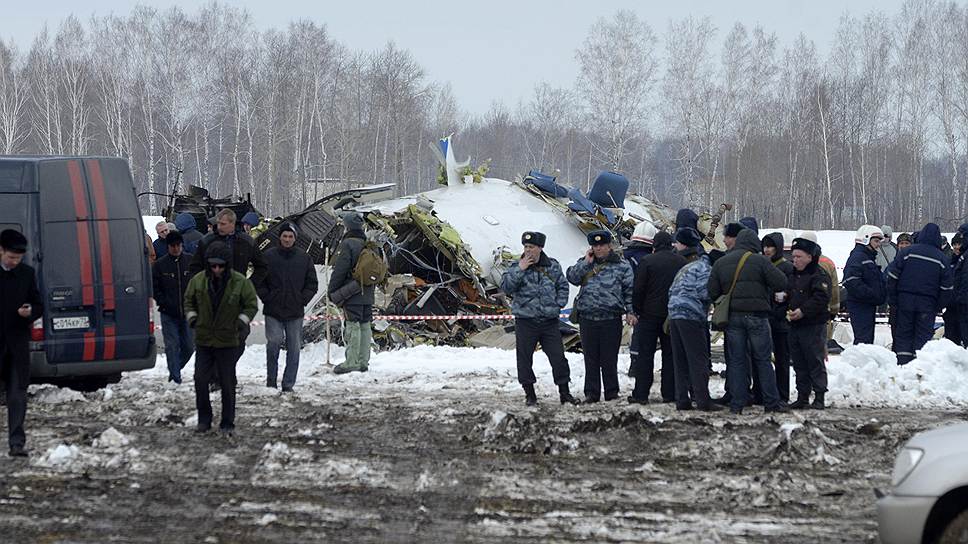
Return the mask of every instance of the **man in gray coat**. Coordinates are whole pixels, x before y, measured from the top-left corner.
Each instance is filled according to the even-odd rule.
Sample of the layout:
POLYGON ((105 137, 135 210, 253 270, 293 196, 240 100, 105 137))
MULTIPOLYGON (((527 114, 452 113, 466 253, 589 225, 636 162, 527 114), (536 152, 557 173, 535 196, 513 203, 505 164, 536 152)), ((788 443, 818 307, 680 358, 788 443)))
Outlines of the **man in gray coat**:
POLYGON ((541 232, 526 232, 522 235, 523 253, 518 264, 503 274, 501 285, 502 290, 512 297, 512 312, 515 317, 515 330, 518 379, 526 394, 526 405, 531 406, 538 404, 535 389, 536 378, 532 368, 535 348, 539 342, 551 365, 555 384, 559 387, 560 400, 562 404, 579 404, 578 400, 573 397, 569 390, 570 371, 564 353, 559 320, 560 311, 568 303, 569 287, 558 261, 547 256, 543 250, 547 237, 541 232))
POLYGON ((575 301, 573 311, 579 312, 579 326, 586 371, 584 389, 586 403, 598 402, 604 389, 604 399, 608 401, 618 399, 619 385, 617 373, 617 362, 623 331, 622 316, 626 316, 627 323, 633 326, 638 322, 633 310, 632 301, 634 274, 629 263, 611 249, 612 235, 608 230, 597 230, 587 234, 589 246, 584 256, 567 270, 566 277, 571 284, 582 287, 575 301))
POLYGON ((897 255, 898 249, 892 240, 893 231, 891 227, 884 224, 881 228, 884 237, 880 245, 877 249, 875 261, 880 270, 886 273, 887 268, 897 255))
POLYGON ((344 310, 344 337, 346 350, 345 361, 335 367, 334 373, 341 374, 357 371, 366 373, 370 356, 372 309, 374 302, 374 285, 362 286, 353 277, 353 271, 365 246, 366 236, 363 229, 363 217, 357 213, 352 212, 343 214, 342 220, 345 228, 345 233, 337 249, 328 288, 329 298, 344 310))

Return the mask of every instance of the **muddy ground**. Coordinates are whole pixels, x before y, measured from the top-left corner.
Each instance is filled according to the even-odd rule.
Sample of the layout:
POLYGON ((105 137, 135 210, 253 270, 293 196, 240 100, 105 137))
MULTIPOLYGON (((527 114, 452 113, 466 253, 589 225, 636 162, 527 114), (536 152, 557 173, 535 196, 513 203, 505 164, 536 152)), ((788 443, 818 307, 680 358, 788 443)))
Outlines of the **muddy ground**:
POLYGON ((968 417, 965 413, 841 407, 766 418, 759 407, 740 417, 675 411, 668 403, 633 408, 623 401, 562 408, 545 386, 538 408, 525 408, 521 396, 472 386, 503 376, 469 376, 436 389, 411 385, 406 377, 385 384, 359 376, 279 396, 244 376, 240 383, 238 431, 234 438, 194 434, 194 398, 188 385, 174 386, 155 375, 130 377, 107 390, 82 394, 49 386, 33 387, 28 422, 29 460, 4 458, 0 465, 0 540, 15 542, 867 542, 877 541, 874 487, 888 487, 896 448, 917 431, 968 417))

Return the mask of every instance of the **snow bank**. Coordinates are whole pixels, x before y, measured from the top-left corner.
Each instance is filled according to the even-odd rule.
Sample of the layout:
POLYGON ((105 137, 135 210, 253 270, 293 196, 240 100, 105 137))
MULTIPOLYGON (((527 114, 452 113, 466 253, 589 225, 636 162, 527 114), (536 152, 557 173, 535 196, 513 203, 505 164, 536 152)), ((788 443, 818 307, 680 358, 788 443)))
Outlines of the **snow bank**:
MULTIPOLYGON (((516 379, 515 351, 492 348, 421 346, 372 354, 368 372, 336 376, 325 362, 326 346, 324 342, 305 346, 302 351, 296 390, 300 398, 309 401, 319 390, 395 387, 416 391, 460 390, 464 389, 485 390, 517 400, 521 391, 516 379)), ((897 367, 894 353, 879 345, 850 346, 841 356, 832 356, 828 364, 829 388, 827 398, 837 406, 958 408, 968 406, 968 352, 943 339, 929 342, 918 354, 918 359, 903 367, 897 367)), ((265 388, 265 345, 248 346, 237 367, 242 388, 241 397, 281 395, 278 390, 265 388)), ((542 395, 553 391, 553 377, 545 354, 536 352, 533 367, 542 395)), ((572 390, 580 389, 584 376, 582 354, 567 353, 571 374, 572 390)), ((164 380, 167 374, 163 355, 159 355, 155 369, 127 375, 134 380, 164 380)), ((621 391, 631 391, 632 382, 625 374, 629 361, 629 354, 620 354, 618 366, 621 391)), ((330 362, 335 365, 344 361, 344 349, 333 345, 330 362)), ((714 395, 721 390, 723 381, 715 377, 709 384, 714 395)), ((194 371, 192 362, 183 371, 189 377, 194 371)), ((183 424, 193 426, 196 422, 193 414, 183 424)), ((656 353, 656 371, 661 367, 661 354, 656 353)))
POLYGON ((83 402, 87 400, 85 396, 81 393, 72 389, 64 388, 49 384, 43 384, 36 386, 31 386, 31 391, 33 395, 32 401, 48 404, 58 404, 72 402, 83 402))
POLYGON ((930 341, 917 355, 917 359, 904 366, 897 366, 895 354, 883 347, 874 345, 851 346, 838 358, 833 358, 828 366, 829 388, 828 399, 845 402, 849 405, 950 408, 968 406, 968 351, 945 339, 930 341))

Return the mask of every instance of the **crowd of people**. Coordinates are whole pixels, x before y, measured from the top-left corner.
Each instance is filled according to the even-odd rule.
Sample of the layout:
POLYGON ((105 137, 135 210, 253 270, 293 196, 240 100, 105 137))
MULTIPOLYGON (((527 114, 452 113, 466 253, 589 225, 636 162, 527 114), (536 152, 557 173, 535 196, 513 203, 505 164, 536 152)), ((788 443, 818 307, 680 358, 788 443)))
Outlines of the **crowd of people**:
POLYGON ((650 222, 640 222, 626 247, 616 247, 611 231, 599 230, 587 233, 588 250, 564 272, 558 261, 545 254, 546 234, 526 231, 522 236, 523 253, 519 262, 503 275, 502 289, 511 296, 515 325, 518 378, 529 406, 538 403, 532 366, 534 350, 539 343, 550 361, 561 404, 580 404, 569 390, 569 369, 562 345, 559 315, 568 302, 569 284, 580 286, 569 319, 579 327, 585 368, 584 403, 619 399, 618 356, 625 323, 632 327, 629 374, 635 379, 628 403, 648 404, 653 383, 657 347, 661 349, 660 393, 662 402, 675 403, 677 410, 721 411, 742 414, 747 407, 760 404, 767 413, 826 406, 828 346, 841 305, 841 290, 856 344, 873 343, 876 316, 887 313, 898 365, 908 364, 934 333, 935 317, 944 309, 945 336, 961 346, 968 346, 968 269, 961 251, 968 224, 962 225, 949 246, 935 223, 928 223, 917 233, 901 234, 894 246, 891 228, 862 225, 855 234, 855 244, 840 282, 835 264, 822 251, 816 233, 808 230, 788 241, 781 232, 771 232, 760 238, 757 219, 749 216, 724 226, 724 250, 705 251, 696 212, 682 209, 672 232, 658 231, 650 222), (726 367, 724 396, 713 399, 709 392, 711 346, 714 332, 722 332, 726 367), (790 386, 791 367, 795 377, 793 391, 790 386))
MULTIPOLYGON (((159 223, 158 232, 166 247, 166 254, 152 265, 154 296, 160 311, 170 381, 181 384, 181 371, 194 353, 195 359, 194 385, 198 415, 197 433, 208 432, 214 423, 209 392, 221 391, 220 432, 231 435, 235 428, 236 364, 243 354, 251 325, 261 299, 266 331, 266 386, 288 393, 294 390, 299 368, 304 309, 318 291, 318 281, 312 260, 306 253, 295 248, 298 232, 292 223, 285 223, 278 228, 279 244, 262 253, 249 233, 261 220, 251 212, 239 221, 231 209, 223 209, 215 217, 210 232, 202 236, 194 228, 194 221, 188 213, 176 216, 175 226, 159 223), (283 346, 286 351, 286 361, 280 382, 278 359, 283 346), (189 239, 193 240, 192 252, 187 245, 189 239)), ((337 272, 362 232, 362 221, 359 214, 345 214, 346 235, 336 254, 337 272)), ((350 320, 360 321, 363 315, 368 324, 372 311, 364 299, 359 305, 353 301, 343 306, 350 320)), ((357 347, 355 360, 363 364, 352 369, 365 371, 367 359, 357 347)), ((334 273, 329 289, 340 288, 346 279, 334 273)), ((364 341, 356 342, 369 350, 369 336, 357 333, 364 341)), ((367 303, 372 306, 372 291, 367 303)))
MULTIPOLYGON (((503 275, 501 287, 511 298, 515 323, 517 374, 528 405, 538 404, 532 358, 539 344, 550 361, 561 404, 594 403, 619 399, 618 356, 626 324, 632 328, 629 374, 635 379, 628 403, 649 404, 656 350, 661 349, 660 392, 662 402, 674 403, 678 410, 729 411, 740 415, 749 405, 762 404, 766 412, 825 407, 827 347, 843 290, 855 343, 872 343, 877 313, 888 313, 898 364, 906 364, 933 334, 936 315, 944 309, 945 336, 962 346, 968 345, 968 268, 961 252, 968 226, 963 224, 949 246, 933 222, 913 234, 901 234, 894 246, 890 228, 864 225, 858 231, 840 283, 832 260, 823 254, 815 233, 806 230, 791 241, 775 231, 760 238, 756 218, 748 217, 724 226, 724 251, 705 251, 696 212, 680 209, 673 232, 658 231, 650 222, 640 222, 627 246, 619 248, 609 230, 588 232, 586 253, 566 269, 543 251, 548 238, 541 232, 523 232, 521 260, 503 275), (560 316, 569 301, 569 284, 580 287, 569 318, 579 328, 585 367, 582 399, 570 393, 570 369, 564 353, 560 316), (713 399, 709 392, 712 332, 723 332, 726 373, 725 395, 713 399), (796 400, 791 403, 790 369, 795 373, 796 400)), ((231 436, 235 428, 236 369, 261 299, 266 327, 266 386, 292 392, 297 381, 304 309, 319 290, 315 270, 309 255, 295 248, 298 232, 291 222, 279 227, 279 244, 263 253, 249 234, 260 218, 252 212, 239 220, 231 209, 223 209, 209 223, 203 235, 187 212, 156 226, 158 239, 145 244, 152 266, 154 298, 160 311, 169 381, 182 384, 182 369, 195 356, 194 390, 198 415, 197 432, 208 432, 214 425, 210 393, 221 391, 220 432, 231 436), (287 361, 279 381, 278 357, 284 346, 287 361)), ((33 268, 21 262, 29 243, 20 232, 5 229, 0 235, 0 352, 7 399, 10 455, 26 455, 24 425, 29 368, 30 326, 44 311, 33 268)), ((368 371, 375 286, 360 278, 360 265, 367 246, 362 216, 354 212, 341 215, 345 234, 336 251, 327 295, 343 310, 347 359, 333 370, 337 374, 368 371)))

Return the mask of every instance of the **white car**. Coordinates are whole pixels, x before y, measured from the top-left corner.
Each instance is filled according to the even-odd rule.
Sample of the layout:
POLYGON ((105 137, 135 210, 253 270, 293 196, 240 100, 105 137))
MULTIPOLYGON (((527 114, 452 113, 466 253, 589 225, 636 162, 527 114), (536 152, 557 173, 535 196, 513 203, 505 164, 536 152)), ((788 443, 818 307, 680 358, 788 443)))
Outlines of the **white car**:
POLYGON ((889 494, 877 493, 880 498, 877 503, 880 540, 886 544, 931 543, 968 543, 968 423, 962 423, 920 433, 911 438, 898 453, 893 472, 892 489, 889 494))

